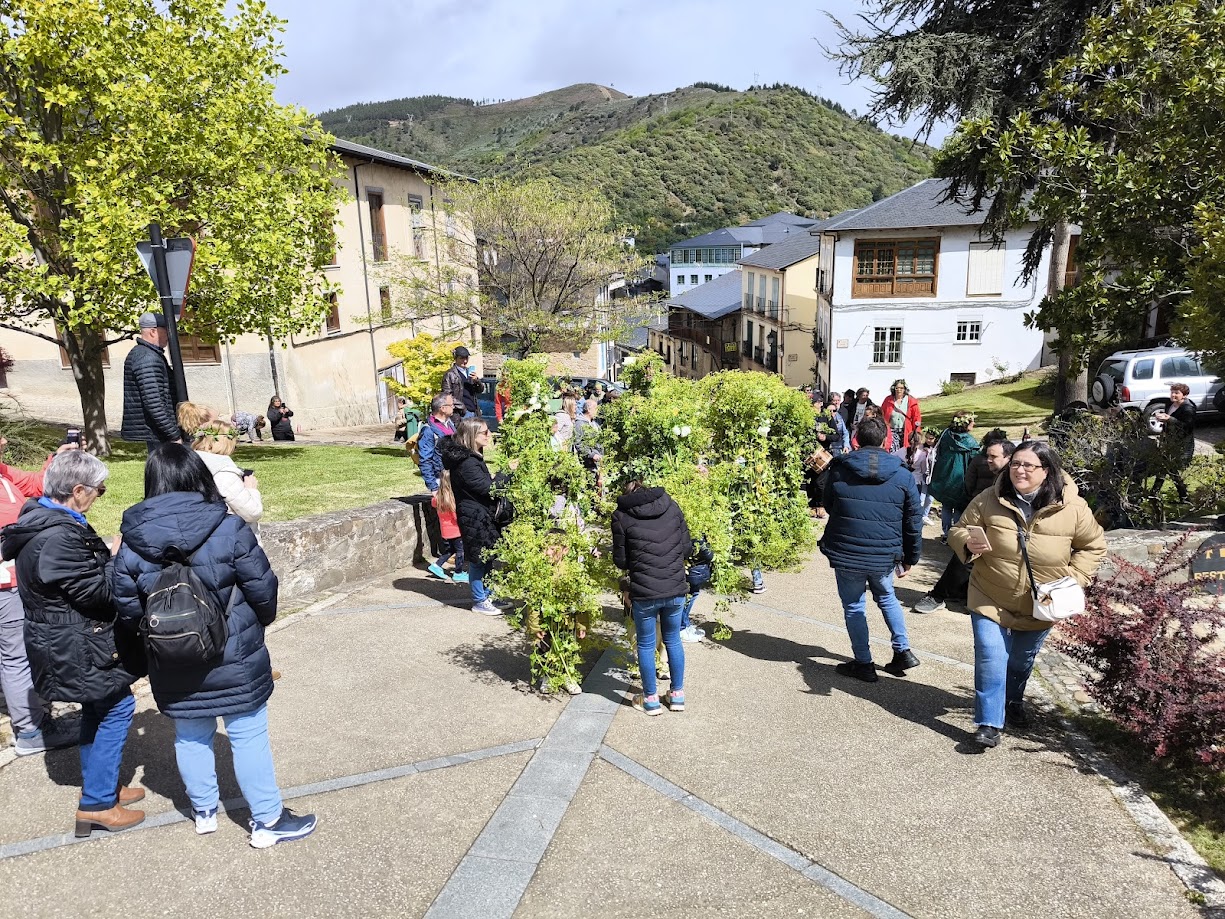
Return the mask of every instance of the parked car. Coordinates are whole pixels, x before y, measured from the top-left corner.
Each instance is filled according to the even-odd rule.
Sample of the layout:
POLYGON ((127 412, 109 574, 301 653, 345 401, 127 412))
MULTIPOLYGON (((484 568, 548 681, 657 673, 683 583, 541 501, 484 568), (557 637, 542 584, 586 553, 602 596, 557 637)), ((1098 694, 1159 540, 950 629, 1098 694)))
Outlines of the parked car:
POLYGON ((1225 412, 1225 382, 1203 369, 1198 354, 1176 347, 1163 347, 1150 349, 1117 351, 1103 361, 1090 385, 1090 403, 1100 411, 1115 404, 1122 409, 1141 412, 1151 432, 1159 433, 1164 426, 1152 416, 1169 408, 1170 384, 1181 382, 1190 388, 1189 399, 1200 412, 1225 412))

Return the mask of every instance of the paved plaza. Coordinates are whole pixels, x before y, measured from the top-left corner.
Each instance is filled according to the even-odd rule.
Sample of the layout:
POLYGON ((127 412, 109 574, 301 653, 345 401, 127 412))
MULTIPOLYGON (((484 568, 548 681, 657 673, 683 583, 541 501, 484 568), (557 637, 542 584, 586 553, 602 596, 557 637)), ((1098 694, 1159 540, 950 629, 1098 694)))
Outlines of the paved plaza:
MULTIPOLYGON (((470 613, 466 588, 434 582, 415 569, 323 599, 277 623, 267 636, 275 667, 284 673, 268 706, 279 780, 294 810, 318 813, 318 831, 306 840, 259 852, 246 846, 246 814, 219 734, 219 770, 227 808, 218 834, 196 837, 174 760, 170 725, 143 692, 127 749, 123 779, 145 785, 147 822, 134 831, 77 842, 70 835, 80 773, 75 749, 17 760, 0 772, 0 898, 6 917, 101 916, 138 909, 141 914, 249 916, 610 917, 792 916, 961 917, 1194 917, 1201 914, 1106 782, 1075 755, 1053 718, 983 754, 971 744, 972 648, 968 618, 953 609, 907 619, 922 667, 866 685, 834 674, 850 653, 831 571, 818 555, 801 572, 769 576, 767 592, 733 608, 731 640, 687 646, 686 711, 649 719, 623 703, 630 686, 613 650, 596 662, 579 697, 545 697, 527 690, 527 644, 502 621, 470 613)), ((946 556, 928 527, 927 562, 899 585, 909 605, 935 580, 946 556)), ((879 663, 890 655, 882 619, 869 609, 879 663)), ((707 618, 713 601, 702 597, 696 618, 707 618)))

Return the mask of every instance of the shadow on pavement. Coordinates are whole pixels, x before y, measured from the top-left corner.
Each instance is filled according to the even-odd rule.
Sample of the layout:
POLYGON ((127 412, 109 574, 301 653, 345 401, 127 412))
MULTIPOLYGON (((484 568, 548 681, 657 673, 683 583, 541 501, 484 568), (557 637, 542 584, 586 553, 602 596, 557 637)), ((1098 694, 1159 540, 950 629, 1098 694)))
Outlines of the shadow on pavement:
MULTIPOLYGON (((170 800, 177 810, 187 815, 191 814, 191 805, 177 767, 174 750, 175 731, 172 720, 154 710, 142 710, 135 714, 124 749, 123 763, 120 770, 120 785, 132 784, 138 766, 143 767, 141 784, 150 793, 170 800)), ((76 748, 48 751, 44 758, 45 768, 51 781, 57 785, 80 788, 82 779, 79 752, 76 748)), ((213 743, 220 800, 242 796, 233 769, 231 750, 228 739, 219 729, 213 743)), ((230 813, 230 820, 246 829, 246 816, 240 818, 230 813)))
POLYGON ((466 614, 477 615, 469 612, 473 602, 468 585, 442 581, 431 577, 427 578, 403 577, 393 579, 391 587, 396 590, 420 595, 448 606, 463 610, 466 614))

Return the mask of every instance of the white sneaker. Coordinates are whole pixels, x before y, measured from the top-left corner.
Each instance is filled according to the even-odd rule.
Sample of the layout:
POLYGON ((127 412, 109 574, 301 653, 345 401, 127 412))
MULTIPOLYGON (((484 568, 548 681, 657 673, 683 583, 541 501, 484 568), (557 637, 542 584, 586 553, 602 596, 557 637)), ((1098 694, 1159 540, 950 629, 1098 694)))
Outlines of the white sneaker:
POLYGON ((474 612, 489 616, 500 616, 505 614, 505 610, 499 608, 487 599, 474 604, 471 609, 474 612))
POLYGON ((704 630, 692 625, 691 625, 680 631, 680 637, 683 642, 694 643, 702 641, 705 636, 704 630))
POLYGON ((216 808, 213 808, 206 812, 194 811, 195 830, 198 835, 204 835, 216 832, 218 825, 216 808))

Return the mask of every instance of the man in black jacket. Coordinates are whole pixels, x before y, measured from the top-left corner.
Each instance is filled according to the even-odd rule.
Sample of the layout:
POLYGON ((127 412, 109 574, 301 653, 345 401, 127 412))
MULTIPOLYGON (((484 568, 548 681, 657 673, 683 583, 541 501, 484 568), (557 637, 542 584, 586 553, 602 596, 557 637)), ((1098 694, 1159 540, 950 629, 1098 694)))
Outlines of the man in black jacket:
POLYGON ((171 379, 170 368, 164 353, 168 340, 165 315, 146 311, 139 319, 140 337, 125 359, 124 370, 123 413, 121 436, 126 441, 145 441, 150 452, 163 442, 181 442, 183 436, 176 419, 176 397, 171 379))
POLYGON ((483 391, 483 383, 478 379, 474 379, 469 371, 470 352, 465 346, 459 346, 453 350, 454 365, 444 373, 442 390, 443 394, 452 396, 453 410, 456 421, 470 414, 477 416, 481 415, 476 396, 483 391))

